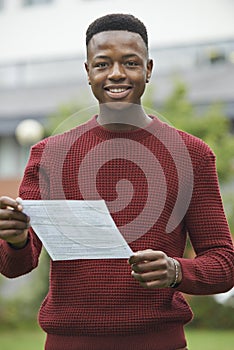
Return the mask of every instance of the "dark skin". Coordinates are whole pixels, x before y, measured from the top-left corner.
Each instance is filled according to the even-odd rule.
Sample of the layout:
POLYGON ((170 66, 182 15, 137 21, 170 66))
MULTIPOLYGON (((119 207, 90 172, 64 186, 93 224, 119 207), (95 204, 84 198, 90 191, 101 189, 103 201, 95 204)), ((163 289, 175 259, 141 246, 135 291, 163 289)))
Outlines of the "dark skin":
MULTIPOLYGON (((98 123, 109 130, 120 131, 127 131, 146 126, 151 122, 151 118, 145 113, 141 105, 141 98, 144 92, 146 84, 149 80, 152 72, 153 64, 152 60, 148 58, 148 54, 146 46, 143 40, 139 34, 125 31, 110 31, 99 33, 93 36, 88 45, 87 50, 87 60, 85 66, 90 84, 94 95, 98 100, 100 108, 100 112, 97 119, 98 123)), ((127 261, 131 266, 133 278, 142 286, 149 289, 168 287, 175 279, 175 267, 173 262, 164 252, 149 249, 137 252, 127 261)), ((30 220, 22 211, 22 206, 14 199, 7 197, 0 197, 0 238, 6 241, 19 249, 24 247, 27 243, 28 231, 30 220)), ((179 276, 178 283, 182 278, 181 269, 179 269, 179 276)))
POLYGON ((18 201, 6 196, 2 196, 4 197, 0 197, 0 239, 4 240, 12 245, 16 248, 22 248, 26 245, 28 236, 28 229, 30 226, 30 219, 27 215, 22 212, 23 209, 21 203, 20 205, 18 201))
MULTIPOLYGON (((165 253, 161 251, 157 251, 150 249, 145 250, 136 252, 128 261, 131 266, 132 270, 132 275, 140 284, 142 286, 149 289, 160 288, 165 288, 169 286, 174 281, 175 277, 175 268, 173 263, 165 253)), ((182 273, 180 268, 178 283, 182 280, 182 273)))
POLYGON ((150 78, 152 70, 153 64, 152 60, 148 58, 148 53, 144 42, 139 34, 122 31, 110 31, 97 34, 93 36, 88 45, 87 52, 87 61, 85 65, 92 91, 99 103, 100 111, 97 121, 110 130, 119 131, 125 131, 134 129, 137 125, 144 127, 152 121, 150 117, 146 114, 141 106, 141 97, 144 92, 146 83, 150 78))

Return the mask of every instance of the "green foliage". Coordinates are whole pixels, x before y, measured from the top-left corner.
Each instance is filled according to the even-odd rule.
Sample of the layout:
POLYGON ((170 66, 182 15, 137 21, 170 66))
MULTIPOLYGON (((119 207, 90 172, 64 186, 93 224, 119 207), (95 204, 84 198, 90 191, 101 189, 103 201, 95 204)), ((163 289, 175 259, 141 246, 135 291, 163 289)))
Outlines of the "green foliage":
MULTIPOLYGON (((20 328, 25 327, 32 326, 36 324, 38 309, 48 290, 49 270, 49 259, 48 255, 44 249, 43 249, 41 254, 39 267, 31 273, 31 279, 22 287, 18 289, 16 294, 14 298, 0 297, 0 321, 1 329, 16 328, 20 328)), ((0 280, 2 284, 5 278, 2 276, 0 280)))
POLYGON ((233 307, 226 305, 217 303, 212 296, 194 296, 188 301, 193 311, 195 316, 189 327, 195 328, 216 329, 234 329, 234 311, 233 307))
POLYGON ((80 97, 80 100, 60 105, 57 111, 47 116, 47 122, 45 127, 47 136, 58 134, 69 130, 85 122, 93 116, 97 111, 97 104, 93 105, 90 104, 88 107, 82 102, 88 100, 88 98, 84 98, 83 101, 80 97))
POLYGON ((234 191, 232 186, 231 191, 228 186, 223 192, 222 190, 222 197, 224 202, 225 210, 228 220, 231 231, 233 234, 234 236, 234 191))
POLYGON ((217 163, 217 169, 220 183, 222 184, 234 179, 234 137, 231 131, 231 122, 225 115, 223 111, 223 107, 221 103, 216 103, 209 106, 205 111, 200 114, 196 111, 195 107, 190 103, 187 94, 187 89, 184 83, 176 79, 173 92, 165 102, 160 112, 165 117, 177 128, 185 131, 204 140, 209 145, 216 155, 217 163))

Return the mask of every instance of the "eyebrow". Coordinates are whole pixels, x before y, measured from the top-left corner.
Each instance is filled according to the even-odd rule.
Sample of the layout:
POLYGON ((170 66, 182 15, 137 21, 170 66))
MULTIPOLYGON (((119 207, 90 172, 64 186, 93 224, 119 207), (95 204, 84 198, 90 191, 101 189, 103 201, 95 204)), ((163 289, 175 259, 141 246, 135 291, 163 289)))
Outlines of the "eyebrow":
POLYGON ((104 55, 98 55, 93 57, 95 58, 93 59, 108 59, 111 57, 104 55))
MULTIPOLYGON (((110 56, 104 55, 98 55, 93 57, 95 58, 93 59, 110 59, 110 56)), ((122 56, 122 57, 126 59, 127 58, 136 57, 140 57, 136 54, 129 54, 122 56)))

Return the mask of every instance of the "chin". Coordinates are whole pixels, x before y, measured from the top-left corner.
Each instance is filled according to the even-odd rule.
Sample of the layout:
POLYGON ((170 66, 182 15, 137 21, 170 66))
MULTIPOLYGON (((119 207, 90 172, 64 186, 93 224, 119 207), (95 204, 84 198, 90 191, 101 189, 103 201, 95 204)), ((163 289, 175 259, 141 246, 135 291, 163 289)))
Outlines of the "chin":
POLYGON ((135 108, 140 105, 136 105, 137 104, 121 101, 111 101, 113 102, 102 103, 102 108, 104 108, 114 111, 112 110, 121 111, 127 110, 134 107, 135 108))

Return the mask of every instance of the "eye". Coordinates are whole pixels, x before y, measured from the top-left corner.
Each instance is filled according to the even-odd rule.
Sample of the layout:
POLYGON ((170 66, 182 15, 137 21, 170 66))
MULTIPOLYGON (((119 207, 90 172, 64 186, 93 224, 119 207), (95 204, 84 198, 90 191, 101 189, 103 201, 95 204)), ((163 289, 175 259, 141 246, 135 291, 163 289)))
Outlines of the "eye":
POLYGON ((107 67, 108 66, 107 62, 99 62, 95 64, 95 67, 100 68, 102 69, 107 67))
POLYGON ((124 64, 128 67, 134 67, 138 66, 138 63, 135 61, 128 61, 124 64))

